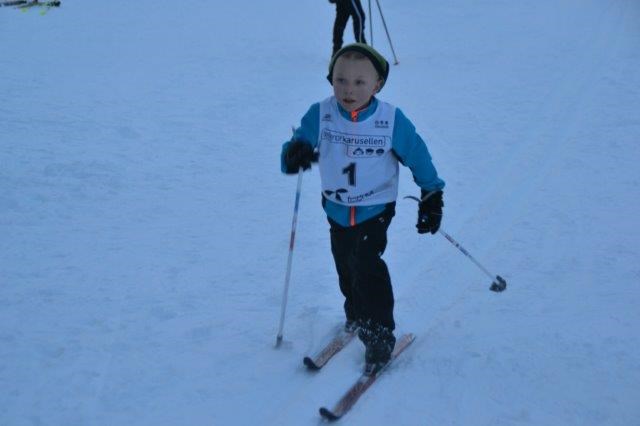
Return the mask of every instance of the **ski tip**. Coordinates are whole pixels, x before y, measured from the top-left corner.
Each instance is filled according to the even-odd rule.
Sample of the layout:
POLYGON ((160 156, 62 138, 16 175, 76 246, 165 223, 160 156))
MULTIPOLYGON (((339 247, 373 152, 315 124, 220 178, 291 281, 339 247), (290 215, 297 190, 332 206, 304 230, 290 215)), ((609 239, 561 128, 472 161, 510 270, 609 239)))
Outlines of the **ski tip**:
POLYGON ((303 362, 306 367, 310 370, 315 371, 317 371, 321 369, 321 367, 316 364, 311 358, 307 356, 308 357, 304 357, 303 362))
POLYGON ((334 421, 339 420, 341 416, 335 414, 330 410, 322 406, 319 410, 320 415, 324 418, 330 421, 334 421))

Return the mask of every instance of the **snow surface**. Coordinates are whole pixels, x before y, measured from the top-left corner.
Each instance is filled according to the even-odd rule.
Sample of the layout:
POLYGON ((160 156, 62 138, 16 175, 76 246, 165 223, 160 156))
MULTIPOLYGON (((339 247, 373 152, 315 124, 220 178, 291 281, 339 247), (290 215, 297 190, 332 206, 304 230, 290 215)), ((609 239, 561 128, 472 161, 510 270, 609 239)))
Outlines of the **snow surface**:
MULTIPOLYGON (((332 405, 363 368, 363 346, 354 342, 318 374, 308 374, 300 361, 323 343, 343 317, 328 240, 328 227, 321 209, 317 169, 305 174, 282 349, 273 349, 278 328, 296 180, 279 172, 279 148, 309 106, 332 93, 325 79, 334 10, 326 1, 69 1, 45 14, 0 8, 0 425, 311 425, 320 423, 317 408, 332 405)), ((506 278, 510 287, 501 295, 488 291, 490 280, 441 236, 419 236, 415 231, 416 203, 399 200, 385 256, 394 282, 398 333, 413 331, 418 339, 341 422, 358 425, 640 425, 640 201, 640 3, 636 0, 470 0, 436 1, 382 0, 381 4, 400 64, 394 67, 380 98, 400 106, 427 141, 441 176, 447 181, 443 227, 492 272, 506 278)), ((374 3, 374 43, 389 59, 393 57, 374 3)), ((409 172, 402 169, 400 195, 418 194, 409 172)))

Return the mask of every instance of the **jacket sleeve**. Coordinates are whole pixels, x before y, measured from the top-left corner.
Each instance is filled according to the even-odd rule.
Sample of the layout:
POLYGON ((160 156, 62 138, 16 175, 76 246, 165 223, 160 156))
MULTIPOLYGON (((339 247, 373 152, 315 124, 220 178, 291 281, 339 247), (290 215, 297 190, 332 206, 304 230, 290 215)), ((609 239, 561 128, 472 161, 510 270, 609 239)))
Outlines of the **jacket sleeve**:
POLYGON ((412 171, 414 181, 421 189, 429 191, 440 190, 444 189, 445 183, 438 175, 427 147, 424 141, 417 133, 415 127, 408 118, 404 115, 400 109, 396 108, 395 121, 393 135, 393 150, 401 163, 412 171))
POLYGON ((312 105, 303 117, 301 121, 301 126, 295 129, 295 131, 291 139, 283 144, 280 157, 281 161, 281 170, 283 173, 287 173, 287 171, 284 159, 290 144, 294 141, 302 141, 310 144, 314 149, 317 147, 319 130, 319 119, 320 105, 318 103, 312 105))

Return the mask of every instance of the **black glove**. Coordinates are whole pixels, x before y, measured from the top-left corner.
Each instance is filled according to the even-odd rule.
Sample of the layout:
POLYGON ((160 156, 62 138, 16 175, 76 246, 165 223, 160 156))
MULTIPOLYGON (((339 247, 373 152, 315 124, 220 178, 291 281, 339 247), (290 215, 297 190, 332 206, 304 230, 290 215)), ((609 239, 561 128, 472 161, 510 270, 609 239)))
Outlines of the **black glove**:
POLYGON ((300 167, 304 170, 311 169, 311 161, 317 161, 317 158, 314 154, 311 144, 301 141, 294 141, 289 145, 285 155, 284 162, 288 173, 297 173, 300 167))
POLYGON ((423 234, 429 232, 434 235, 438 230, 442 219, 443 195, 442 191, 429 192, 429 191, 422 190, 422 200, 419 204, 418 218, 416 226, 418 233, 423 234))

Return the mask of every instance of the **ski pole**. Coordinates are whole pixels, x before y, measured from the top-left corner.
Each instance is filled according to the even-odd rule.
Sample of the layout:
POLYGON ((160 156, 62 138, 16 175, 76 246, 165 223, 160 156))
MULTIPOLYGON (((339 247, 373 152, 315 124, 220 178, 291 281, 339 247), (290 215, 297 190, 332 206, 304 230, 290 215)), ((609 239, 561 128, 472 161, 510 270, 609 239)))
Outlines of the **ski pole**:
POLYGON ((496 292, 501 292, 505 290, 507 283, 501 276, 492 274, 483 266, 463 247, 450 235, 443 230, 439 228, 438 232, 442 235, 457 248, 475 264, 487 275, 493 280, 489 290, 496 292))
MULTIPOLYGON (((300 166, 298 173, 297 185, 295 199, 289 248, 286 273, 285 276, 285 281, 281 306, 281 313, 278 333, 275 347, 277 348, 281 345, 283 338, 283 331, 285 316, 288 294, 294 245, 298 214, 303 172, 303 168, 300 166)), ((295 134, 295 128, 293 130, 295 134)))
POLYGON ((370 44, 372 48, 374 46, 373 41, 373 28, 372 24, 373 20, 372 17, 371 0, 368 0, 368 6, 370 33, 370 44))
MULTIPOLYGON (((502 277, 498 275, 494 275, 490 272, 482 265, 463 247, 450 235, 443 230, 439 228, 438 232, 442 235, 452 244, 457 248, 487 275, 493 280, 490 287, 490 290, 496 292, 501 292, 505 290, 507 285, 506 281, 502 277)), ((407 196, 403 198, 413 199, 421 203, 421 200, 414 196, 407 196)), ((425 199, 429 197, 427 196, 425 199)))
POLYGON ((394 65, 396 65, 399 63, 396 56, 390 37, 387 27, 379 1, 380 0, 376 0, 377 5, 383 24, 386 33, 392 52, 394 59, 394 65))

